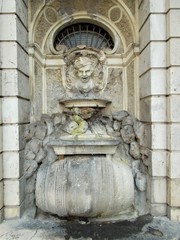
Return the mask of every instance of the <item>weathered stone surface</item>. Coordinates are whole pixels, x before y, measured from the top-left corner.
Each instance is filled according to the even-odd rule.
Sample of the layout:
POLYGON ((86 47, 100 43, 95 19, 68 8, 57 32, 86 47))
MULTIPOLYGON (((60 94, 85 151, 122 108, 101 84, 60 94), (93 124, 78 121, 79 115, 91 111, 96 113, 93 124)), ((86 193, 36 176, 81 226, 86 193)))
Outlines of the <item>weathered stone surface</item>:
POLYGON ((32 150, 26 148, 25 151, 25 159, 27 160, 31 160, 35 159, 36 155, 32 152, 32 150))
POLYGON ((113 118, 118 121, 122 121, 123 118, 128 116, 130 114, 126 111, 119 111, 114 113, 113 114, 113 118))
POLYGON ((46 150, 45 150, 42 148, 41 148, 38 153, 35 159, 37 163, 43 162, 41 161, 46 157, 47 153, 46 150))
POLYGON ((130 116, 126 116, 128 117, 124 117, 122 120, 122 126, 129 125, 133 126, 134 122, 134 119, 130 116))
POLYGON ((136 176, 135 174, 135 179, 136 187, 142 192, 146 190, 146 177, 143 173, 139 172, 137 172, 136 176))
POLYGON ((25 126, 24 137, 25 140, 28 141, 33 138, 36 130, 36 124, 29 124, 31 125, 27 125, 25 126))
POLYGON ((28 217, 26 218, 30 219, 28 218, 35 219, 37 211, 37 209, 34 203, 35 203, 35 196, 33 200, 33 196, 32 194, 28 194, 27 198, 29 199, 25 199, 25 204, 26 210, 23 216, 24 217, 28 217))
POLYGON ((147 146, 145 145, 146 143, 146 139, 145 126, 144 124, 137 120, 134 122, 134 126, 133 126, 136 137, 141 147, 142 146, 147 146))
POLYGON ((32 140, 27 143, 27 148, 30 148, 28 149, 33 150, 31 151, 35 154, 39 153, 38 152, 42 146, 42 141, 36 138, 33 138, 32 140))
POLYGON ((51 162, 51 163, 56 161, 58 158, 51 146, 48 146, 46 150, 47 154, 46 153, 46 157, 43 162, 51 162))
POLYGON ((41 120, 42 121, 45 123, 46 123, 47 127, 47 135, 50 135, 54 130, 53 120, 47 115, 43 114, 45 115, 42 115, 41 120))
POLYGON ((41 123, 38 123, 36 126, 36 128, 35 137, 41 140, 43 140, 45 138, 47 129, 45 125, 41 123))
POLYGON ((113 124, 113 127, 114 131, 120 131, 121 123, 119 121, 115 120, 113 124))
POLYGON ((64 131, 70 134, 72 134, 72 131, 78 127, 78 125, 75 121, 71 120, 69 120, 65 123, 67 124, 64 124, 64 126, 62 128, 64 131))
POLYGON ((132 127, 133 126, 127 125, 123 127, 120 132, 121 132, 121 135, 125 143, 130 143, 134 141, 135 140, 135 136, 134 131, 132 127))
POLYGON ((134 178, 137 173, 138 171, 139 173, 140 165, 140 160, 135 160, 137 161, 133 161, 132 164, 132 172, 134 178))
POLYGON ((33 175, 33 173, 37 170, 38 166, 37 162, 33 160, 25 160, 24 165, 24 174, 25 178, 28 178, 33 175))
POLYGON ((48 136, 50 135, 46 136, 44 140, 43 141, 43 147, 44 147, 51 141, 52 137, 53 136, 48 136))
POLYGON ((130 168, 125 164, 121 162, 112 161, 100 156, 77 156, 79 157, 74 156, 70 157, 66 157, 63 161, 57 161, 52 164, 42 164, 38 172, 36 186, 36 201, 37 205, 41 210, 61 216, 70 216, 97 217, 115 216, 120 214, 125 211, 128 211, 134 201, 134 186, 132 174, 130 168))
POLYGON ((116 159, 117 161, 121 161, 125 163, 130 166, 132 165, 132 163, 134 160, 129 153, 129 144, 124 144, 122 139, 121 141, 117 148, 116 152, 113 157, 113 159, 116 159))
POLYGON ((86 132, 88 128, 88 124, 84 119, 77 115, 73 115, 72 118, 78 125, 76 128, 71 131, 71 134, 74 135, 80 135, 86 133, 86 132))
POLYGON ((148 162, 149 158, 148 151, 146 147, 141 147, 143 146, 140 147, 141 159, 142 159, 144 164, 148 166, 149 163, 148 162))
POLYGON ((28 193, 27 195, 26 193, 25 202, 25 208, 28 209, 32 207, 35 207, 35 193, 28 193))
POLYGON ((108 126, 112 127, 113 123, 112 118, 111 116, 105 116, 105 115, 101 117, 100 120, 104 125, 108 125, 108 126))
POLYGON ((114 131, 114 129, 108 125, 106 125, 107 134, 110 136, 117 137, 121 136, 120 135, 120 132, 116 131, 114 131))
POLYGON ((34 173, 32 177, 27 179, 26 181, 25 192, 29 194, 29 193, 33 193, 35 189, 35 184, 37 175, 35 172, 35 175, 34 173))
POLYGON ((139 214, 140 215, 144 215, 149 213, 149 205, 148 207, 146 192, 144 191, 142 192, 136 189, 135 190, 135 204, 134 202, 135 207, 137 210, 139 214))
POLYGON ((130 152, 131 156, 135 159, 140 159, 141 155, 140 153, 139 144, 136 142, 134 141, 130 143, 130 152))
POLYGON ((106 129, 106 127, 104 125, 100 124, 98 123, 100 122, 96 122, 92 124, 91 123, 90 128, 91 132, 98 135, 98 134, 105 135, 107 134, 106 129))
POLYGON ((53 120, 54 126, 58 125, 65 124, 66 120, 66 118, 64 114, 58 113, 59 114, 55 114, 53 120))

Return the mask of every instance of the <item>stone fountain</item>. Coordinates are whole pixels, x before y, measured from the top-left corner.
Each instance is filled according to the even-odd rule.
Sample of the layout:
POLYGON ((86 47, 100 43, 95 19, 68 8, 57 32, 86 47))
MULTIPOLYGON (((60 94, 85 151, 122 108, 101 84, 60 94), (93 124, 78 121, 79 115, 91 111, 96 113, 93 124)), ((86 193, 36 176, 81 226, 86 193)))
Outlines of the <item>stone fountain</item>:
MULTIPOLYGON (((144 129, 142 124, 125 111, 121 111, 110 114, 104 114, 104 111, 108 105, 112 104, 104 93, 107 83, 106 57, 102 51, 98 52, 92 49, 83 48, 73 50, 65 56, 66 64, 66 70, 63 75, 63 84, 66 96, 58 102, 63 106, 64 111, 51 117, 47 116, 42 117, 40 125, 46 127, 46 133, 41 140, 39 151, 46 152, 37 162, 37 156, 30 160, 38 163, 32 168, 27 160, 24 168, 27 180, 34 175, 35 189, 35 198, 37 207, 45 212, 63 217, 73 216, 74 217, 84 217, 98 220, 107 219, 124 219, 145 213, 145 210, 140 210, 139 206, 142 202, 146 206, 146 168, 143 163, 145 152, 143 146, 144 129), (52 131, 52 124, 54 127, 52 131)), ((32 141, 28 137, 26 149, 32 149, 32 141)), ((30 129, 26 136, 32 131, 30 129)))

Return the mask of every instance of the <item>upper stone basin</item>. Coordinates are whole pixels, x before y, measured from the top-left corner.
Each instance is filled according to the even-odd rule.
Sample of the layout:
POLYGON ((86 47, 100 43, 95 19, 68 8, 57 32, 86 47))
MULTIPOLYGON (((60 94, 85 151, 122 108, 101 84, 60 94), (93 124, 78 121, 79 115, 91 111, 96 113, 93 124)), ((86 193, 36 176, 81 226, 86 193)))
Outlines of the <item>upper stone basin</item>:
POLYGON ((99 99, 101 98, 97 99, 83 98, 77 98, 75 99, 66 99, 60 100, 60 102, 62 105, 63 103, 66 108, 83 107, 93 107, 102 108, 106 107, 107 104, 111 102, 110 101, 106 99, 99 99))

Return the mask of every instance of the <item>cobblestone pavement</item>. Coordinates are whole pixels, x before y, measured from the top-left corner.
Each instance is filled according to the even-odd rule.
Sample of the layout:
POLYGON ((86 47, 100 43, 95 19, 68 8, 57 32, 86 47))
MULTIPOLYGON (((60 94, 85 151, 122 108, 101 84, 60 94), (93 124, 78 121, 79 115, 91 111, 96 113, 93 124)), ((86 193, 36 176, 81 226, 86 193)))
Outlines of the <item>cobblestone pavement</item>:
POLYGON ((0 226, 0 240, 16 240, 14 239, 23 240, 72 240, 76 239, 81 240, 120 240, 118 239, 127 240, 145 240, 180 240, 180 223, 171 221, 164 217, 152 217, 149 215, 145 215, 147 216, 140 217, 135 220, 128 221, 112 222, 103 222, 89 223, 83 219, 77 220, 69 220, 69 221, 53 219, 39 219, 21 218, 23 219, 4 221, 0 226))

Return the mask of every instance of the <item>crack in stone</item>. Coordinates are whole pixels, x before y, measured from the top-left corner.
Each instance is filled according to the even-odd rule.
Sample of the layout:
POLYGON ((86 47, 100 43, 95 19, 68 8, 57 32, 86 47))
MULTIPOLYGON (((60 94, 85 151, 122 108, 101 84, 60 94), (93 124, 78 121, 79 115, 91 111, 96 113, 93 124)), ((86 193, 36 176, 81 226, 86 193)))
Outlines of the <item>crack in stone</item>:
POLYGON ((0 238, 6 235, 7 234, 12 234, 13 232, 12 230, 11 232, 7 232, 2 235, 0 235, 0 238))
POLYGON ((37 229, 33 235, 29 240, 32 240, 35 236, 37 234, 38 230, 37 229))

